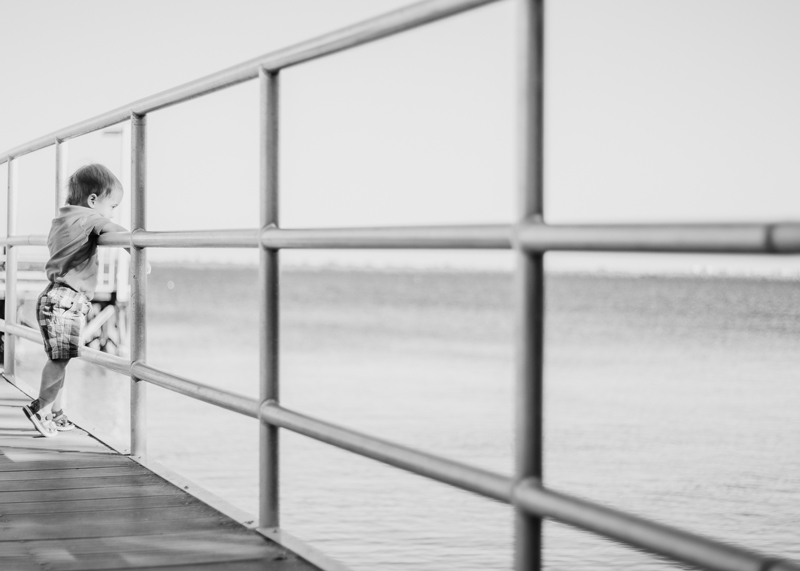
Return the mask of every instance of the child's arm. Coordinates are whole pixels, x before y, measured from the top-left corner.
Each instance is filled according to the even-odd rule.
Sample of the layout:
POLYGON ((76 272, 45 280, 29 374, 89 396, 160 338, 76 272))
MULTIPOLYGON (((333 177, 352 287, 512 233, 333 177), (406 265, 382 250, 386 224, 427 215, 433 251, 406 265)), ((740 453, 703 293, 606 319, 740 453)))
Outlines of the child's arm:
MULTIPOLYGON (((115 232, 128 232, 127 229, 113 222, 108 221, 100 230, 99 233, 100 234, 115 232)), ((151 266, 148 261, 146 264, 146 274, 151 274, 151 266)), ((130 256, 130 248, 123 248, 130 256)))
POLYGON ((111 221, 107 221, 100 229, 98 233, 99 234, 114 232, 128 232, 128 229, 111 221))
MULTIPOLYGON (((111 221, 107 221, 104 225, 97 230, 98 236, 106 233, 110 233, 123 232, 127 233, 128 229, 111 221)), ((124 249, 130 256, 130 249, 126 247, 124 249)))

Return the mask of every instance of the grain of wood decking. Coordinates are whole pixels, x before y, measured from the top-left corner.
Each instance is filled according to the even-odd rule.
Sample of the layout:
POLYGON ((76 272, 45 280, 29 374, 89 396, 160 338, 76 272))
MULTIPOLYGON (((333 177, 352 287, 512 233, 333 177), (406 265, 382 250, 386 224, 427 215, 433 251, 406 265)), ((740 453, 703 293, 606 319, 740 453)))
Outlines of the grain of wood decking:
POLYGON ((0 569, 7 571, 53 571, 115 569, 230 571, 315 571, 315 567, 283 548, 210 507, 126 457, 120 455, 79 429, 50 438, 40 437, 20 409, 30 399, 0 377, 0 569))

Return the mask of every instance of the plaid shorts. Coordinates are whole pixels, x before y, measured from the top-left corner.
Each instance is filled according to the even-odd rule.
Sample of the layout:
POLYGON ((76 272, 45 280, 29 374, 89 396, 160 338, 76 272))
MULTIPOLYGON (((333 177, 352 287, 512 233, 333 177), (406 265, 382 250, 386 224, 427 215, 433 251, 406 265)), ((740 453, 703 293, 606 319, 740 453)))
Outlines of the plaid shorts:
POLYGON ((37 299, 37 315, 40 328, 43 337, 45 350, 50 359, 64 359, 78 357, 81 345, 80 337, 90 306, 88 298, 83 294, 65 285, 51 282, 37 299))

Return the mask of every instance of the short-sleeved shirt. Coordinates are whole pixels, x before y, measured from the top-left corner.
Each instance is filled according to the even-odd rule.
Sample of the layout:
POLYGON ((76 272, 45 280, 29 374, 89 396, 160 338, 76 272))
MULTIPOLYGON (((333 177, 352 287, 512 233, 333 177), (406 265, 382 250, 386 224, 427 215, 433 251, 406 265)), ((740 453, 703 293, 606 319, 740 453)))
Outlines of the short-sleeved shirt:
POLYGON ((51 257, 45 267, 47 278, 52 282, 64 284, 86 295, 88 299, 92 299, 97 288, 99 267, 97 253, 97 237, 102 233, 104 228, 114 222, 90 208, 73 205, 68 205, 59 209, 59 215, 53 220, 47 243, 51 257))

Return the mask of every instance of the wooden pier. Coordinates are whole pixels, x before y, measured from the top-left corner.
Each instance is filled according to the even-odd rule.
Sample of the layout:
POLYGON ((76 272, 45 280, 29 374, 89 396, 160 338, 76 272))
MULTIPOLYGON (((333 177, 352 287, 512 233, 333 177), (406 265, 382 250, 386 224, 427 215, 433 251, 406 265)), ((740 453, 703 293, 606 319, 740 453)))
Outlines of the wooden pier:
POLYGON ((316 571, 315 567, 291 552, 226 516, 127 457, 117 453, 80 429, 62 433, 52 438, 42 438, 20 410, 31 399, 0 376, 0 568, 4 571, 50 571, 114 569, 192 569, 238 571, 264 570, 285 571, 316 571))

